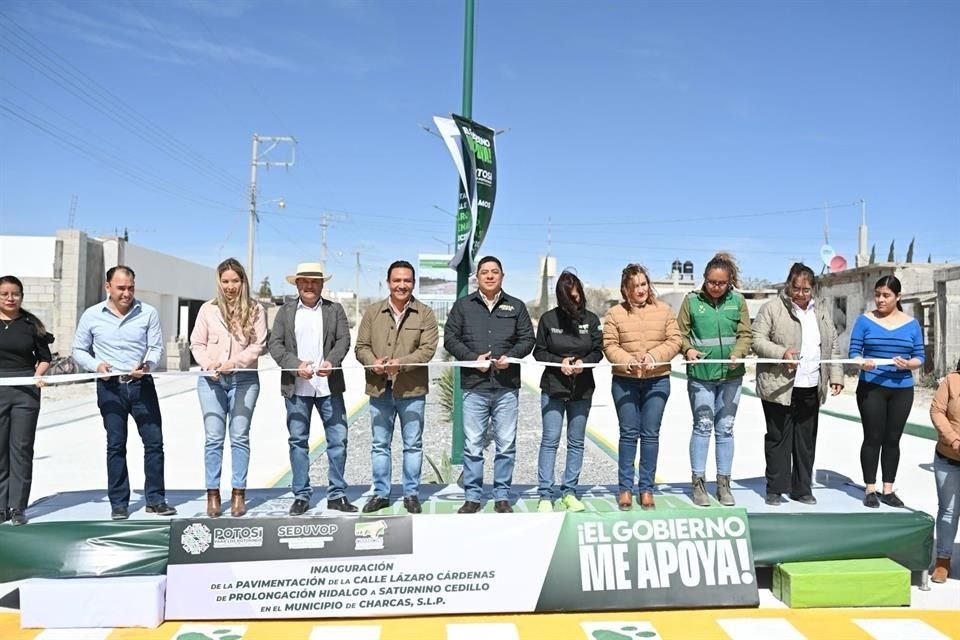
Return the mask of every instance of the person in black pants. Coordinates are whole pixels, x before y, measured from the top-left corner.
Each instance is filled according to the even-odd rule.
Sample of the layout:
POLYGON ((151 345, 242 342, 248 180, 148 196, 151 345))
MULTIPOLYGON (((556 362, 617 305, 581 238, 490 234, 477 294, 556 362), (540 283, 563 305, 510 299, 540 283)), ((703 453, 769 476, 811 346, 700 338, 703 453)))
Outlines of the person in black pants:
POLYGON ((583 445, 595 384, 593 370, 582 365, 600 362, 603 358, 601 322, 597 315, 587 310, 584 289, 580 279, 572 272, 566 270, 557 278, 556 289, 557 306, 544 314, 539 320, 533 354, 536 360, 561 366, 545 366, 540 382, 543 431, 538 457, 539 512, 553 512, 553 504, 556 457, 565 413, 567 418, 567 449, 561 488, 561 502, 566 511, 577 512, 584 511, 585 507, 577 497, 579 477, 583 461, 583 445))
POLYGON ((900 301, 902 283, 893 275, 880 278, 875 285, 874 293, 876 309, 860 316, 852 328, 848 358, 863 358, 857 390, 857 399, 864 435, 860 456, 865 486, 864 506, 875 508, 882 502, 888 506, 901 508, 905 505, 894 492, 893 486, 900 458, 899 442, 913 403, 914 382, 912 371, 921 367, 925 357, 922 331, 918 322, 903 311, 900 301), (878 459, 882 468, 883 493, 878 497, 876 491, 876 478, 878 459), (891 359, 893 364, 877 364, 876 359, 891 359))
POLYGON ((41 399, 39 378, 47 371, 51 361, 49 344, 53 342, 53 337, 36 316, 22 308, 23 286, 19 279, 11 275, 0 277, 0 378, 34 376, 38 381, 33 385, 0 386, 0 522, 10 520, 13 525, 27 524, 26 512, 32 480, 33 452, 41 399))
POLYGON ((808 505, 817 504, 812 492, 812 479, 818 427, 819 407, 826 401, 828 384, 833 396, 842 390, 843 373, 839 364, 821 364, 821 360, 838 359, 840 355, 836 332, 830 311, 814 296, 816 283, 814 272, 801 262, 791 266, 782 295, 765 303, 758 313, 753 325, 753 348, 758 357, 798 361, 794 363, 762 363, 757 365, 757 392, 761 399, 767 429, 765 439, 766 475, 766 504, 773 506, 782 504, 782 493, 789 493, 790 499, 808 505))
POLYGON ((107 270, 105 288, 108 299, 89 308, 80 317, 73 343, 72 357, 82 369, 102 374, 97 381, 97 399, 105 430, 108 494, 111 505, 111 520, 126 520, 129 516, 130 488, 126 457, 127 453, 128 418, 133 417, 143 444, 144 454, 144 495, 146 502, 145 512, 161 516, 175 516, 176 510, 167 503, 165 496, 162 420, 155 384, 150 372, 158 365, 162 352, 162 336, 159 315, 156 309, 135 297, 135 274, 130 267, 118 265, 107 270))

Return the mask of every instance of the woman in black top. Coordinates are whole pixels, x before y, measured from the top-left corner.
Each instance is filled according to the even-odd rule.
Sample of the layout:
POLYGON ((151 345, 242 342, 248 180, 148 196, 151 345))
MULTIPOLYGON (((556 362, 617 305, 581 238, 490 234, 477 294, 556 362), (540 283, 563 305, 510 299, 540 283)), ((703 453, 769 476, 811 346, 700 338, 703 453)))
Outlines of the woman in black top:
POLYGON ((34 385, 12 386, 0 386, 0 521, 10 520, 13 525, 21 525, 27 522, 25 514, 32 480, 33 451, 40 406, 40 377, 47 371, 51 360, 49 345, 54 340, 37 317, 22 308, 23 286, 18 278, 9 275, 0 277, 0 378, 33 376, 38 379, 34 385))
POLYGON ((543 429, 538 461, 539 497, 538 512, 553 512, 554 469, 564 415, 567 414, 567 444, 566 461, 561 490, 561 501, 567 511, 584 511, 584 506, 576 496, 583 455, 584 437, 595 383, 592 369, 584 368, 584 364, 599 362, 602 358, 602 333, 599 317, 586 309, 583 286, 578 277, 569 271, 564 271, 557 280, 556 291, 558 306, 544 314, 539 322, 533 355, 537 360, 561 365, 545 367, 541 380, 541 402, 543 429))

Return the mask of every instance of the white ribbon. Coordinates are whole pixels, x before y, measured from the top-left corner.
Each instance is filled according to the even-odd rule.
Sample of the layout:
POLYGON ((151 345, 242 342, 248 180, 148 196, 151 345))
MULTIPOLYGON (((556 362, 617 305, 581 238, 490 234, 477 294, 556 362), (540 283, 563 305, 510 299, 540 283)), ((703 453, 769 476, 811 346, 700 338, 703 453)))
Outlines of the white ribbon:
MULTIPOLYGON (((851 359, 793 360, 770 358, 745 358, 734 361, 727 359, 674 360, 669 362, 640 363, 641 366, 651 367, 681 365, 714 364, 782 364, 787 363, 795 365, 802 363, 861 365, 868 360, 860 358, 851 359)), ((41 376, 24 376, 0 378, 0 387, 11 386, 33 386, 39 381, 48 386, 125 376, 130 374, 121 372, 99 373, 95 372, 41 376)), ((495 359, 481 361, 477 360, 458 361, 438 360, 422 363, 411 363, 400 365, 407 368, 411 367, 430 366, 444 368, 451 367, 485 369, 494 365, 495 359)), ((211 370, 191 370, 189 371, 161 371, 145 374, 156 377, 213 377, 219 373, 211 370)), ((279 371, 296 373, 299 369, 285 369, 277 367, 269 367, 260 369, 236 369, 222 373, 279 371)), ((586 363, 576 366, 583 369, 593 369, 628 366, 624 364, 616 364, 604 361, 597 363, 586 363)), ((371 365, 352 364, 333 367, 327 370, 371 369, 384 366, 383 364, 371 365)), ((872 359, 875 366, 894 365, 894 359, 872 359)), ((564 367, 562 363, 536 361, 535 364, 547 367, 564 367)), ((522 364, 525 360, 515 357, 506 357, 508 364, 522 364)))

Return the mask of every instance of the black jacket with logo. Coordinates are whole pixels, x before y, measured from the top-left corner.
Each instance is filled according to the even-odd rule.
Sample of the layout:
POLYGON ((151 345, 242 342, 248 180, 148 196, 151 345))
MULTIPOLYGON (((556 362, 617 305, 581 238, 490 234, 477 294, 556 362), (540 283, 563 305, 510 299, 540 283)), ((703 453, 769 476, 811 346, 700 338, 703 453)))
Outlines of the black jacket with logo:
MULTIPOLYGON (((555 307, 542 316, 539 322, 533 354, 536 359, 543 362, 561 363, 565 357, 582 360, 584 364, 600 362, 603 358, 601 322, 596 314, 587 311, 583 321, 576 325, 559 307, 555 307)), ((545 367, 540 384, 541 390, 550 397, 567 400, 579 400, 591 398, 595 387, 593 369, 584 369, 581 373, 571 376, 564 375, 559 367, 545 367)))
MULTIPOLYGON (((500 297, 492 311, 488 309, 479 291, 475 292, 456 301, 448 314, 444 331, 444 348, 457 360, 475 360, 483 353, 490 352, 490 359, 496 359, 503 356, 522 358, 530 353, 534 345, 534 333, 531 320, 525 305, 522 301, 501 291, 500 297)), ((520 365, 512 364, 501 371, 491 365, 487 371, 471 368, 463 368, 461 372, 461 386, 465 389, 489 390, 502 389, 520 389, 520 365)))

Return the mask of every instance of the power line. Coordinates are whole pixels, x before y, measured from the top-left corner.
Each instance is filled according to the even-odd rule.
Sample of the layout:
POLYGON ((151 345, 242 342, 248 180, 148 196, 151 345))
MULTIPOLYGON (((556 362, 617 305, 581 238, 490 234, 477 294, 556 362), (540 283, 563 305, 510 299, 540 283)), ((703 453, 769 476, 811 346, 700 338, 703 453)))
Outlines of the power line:
POLYGON ((0 46, 24 63, 88 105, 174 160, 187 164, 204 175, 231 190, 245 191, 246 187, 230 175, 219 170, 207 159, 176 139, 173 135, 156 125, 86 73, 71 64, 52 48, 36 37, 5 13, 0 10, 0 16, 15 26, 16 30, 0 22, 0 24, 11 36, 0 41, 0 46))
MULTIPOLYGON (((127 167, 125 161, 56 126, 33 114, 27 114, 0 103, 0 110, 9 118, 19 120, 47 134, 61 144, 74 150, 150 189, 208 206, 234 211, 236 207, 200 196, 195 196, 179 190, 177 186, 157 178, 141 175, 127 167)), ((4 102, 16 108, 14 103, 0 98, 4 102)))
MULTIPOLYGON (((710 215, 701 217, 656 219, 633 220, 629 219, 583 222, 584 223, 570 222, 564 223, 564 227, 624 226, 648 226, 652 224, 670 224, 680 222, 694 222, 767 217, 811 212, 815 211, 819 212, 823 209, 822 205, 817 207, 772 211, 766 212, 737 214, 720 216, 716 215, 710 215)), ((499 223, 499 227, 528 227, 532 226, 543 227, 543 222, 532 222, 530 223, 499 223)), ((857 202, 830 205, 834 208, 859 207, 861 203, 857 202)), ((636 214, 631 214, 631 218, 636 218, 636 214)))

